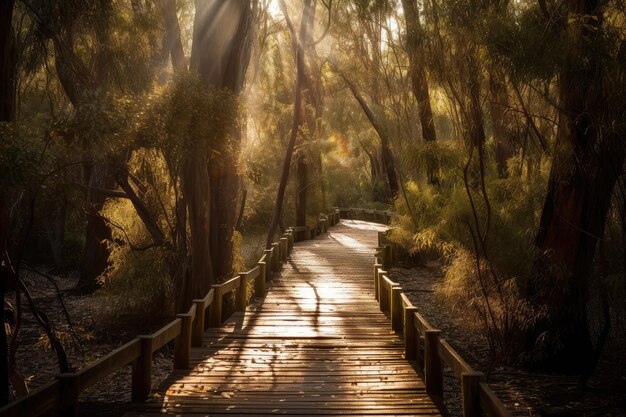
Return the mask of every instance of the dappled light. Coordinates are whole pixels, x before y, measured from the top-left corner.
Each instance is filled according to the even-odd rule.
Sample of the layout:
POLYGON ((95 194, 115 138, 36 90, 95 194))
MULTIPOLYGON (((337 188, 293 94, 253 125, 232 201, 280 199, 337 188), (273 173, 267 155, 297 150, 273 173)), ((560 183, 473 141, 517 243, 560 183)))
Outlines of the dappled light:
POLYGON ((370 262, 371 251, 365 252, 362 248, 372 248, 376 243, 376 225, 360 222, 360 227, 346 227, 352 220, 331 229, 330 234, 343 236, 349 246, 323 235, 314 240, 296 244, 290 260, 273 280, 272 288, 260 305, 253 305, 244 313, 236 313, 220 328, 206 332, 204 346, 193 354, 198 359, 191 371, 174 376, 166 381, 162 399, 153 399, 140 409, 146 412, 247 412, 277 414, 326 412, 337 413, 348 410, 356 414, 377 410, 380 414, 405 412, 415 410, 427 415, 438 415, 437 408, 423 391, 423 384, 409 364, 402 360, 402 346, 388 327, 386 317, 373 306, 373 281, 362 279, 371 273, 370 262))
POLYGON ((0 351, 0 416, 109 417, 264 415, 444 415, 452 417, 620 416, 626 412, 626 148, 626 2, 619 0, 519 1, 395 0, 0 0, 0 294, 3 300, 0 351))

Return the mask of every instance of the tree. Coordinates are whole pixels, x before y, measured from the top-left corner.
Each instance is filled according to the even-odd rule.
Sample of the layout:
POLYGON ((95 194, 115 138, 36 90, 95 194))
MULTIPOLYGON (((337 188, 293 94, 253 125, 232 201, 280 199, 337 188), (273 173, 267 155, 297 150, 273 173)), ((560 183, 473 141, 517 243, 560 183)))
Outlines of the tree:
MULTIPOLYGON (((422 137, 425 142, 433 142, 437 139, 430 100, 429 86, 425 69, 426 61, 424 55, 424 35, 421 28, 419 12, 416 0, 401 0, 403 5, 407 36, 406 43, 406 51, 409 59, 410 67, 409 69, 413 94, 417 100, 419 117, 422 131, 422 137)), ((434 184, 438 183, 435 166, 427 166, 427 176, 429 184, 434 184)))
POLYGON ((535 243, 538 251, 538 257, 527 290, 528 297, 536 304, 547 308, 547 314, 527 335, 527 349, 534 354, 541 352, 542 356, 532 358, 543 367, 586 373, 594 356, 587 318, 590 279, 598 241, 603 240, 605 224, 615 184, 624 169, 624 147, 620 133, 607 123, 612 110, 607 107, 612 92, 604 90, 607 62, 602 53, 602 38, 604 5, 593 0, 575 0, 568 3, 568 21, 565 34, 567 42, 565 61, 560 74, 559 99, 560 117, 555 153, 546 197, 535 243))
MULTIPOLYGON (((0 123, 13 122, 15 113, 15 53, 13 28, 12 24, 14 0, 0 2, 0 123)), ((8 252, 11 233, 10 207, 6 190, 0 194, 0 301, 2 302, 0 316, 0 400, 0 406, 9 403, 9 377, 7 337, 5 323, 5 293, 9 287, 10 269, 10 260, 5 256, 8 252)))
MULTIPOLYGON (((193 288, 189 296, 195 297, 204 295, 215 279, 226 276, 232 272, 233 246, 232 238, 235 225, 239 178, 237 170, 241 139, 241 131, 236 119, 225 114, 222 120, 216 117, 216 123, 206 139, 197 143, 195 148, 189 155, 183 171, 183 181, 192 234, 192 276, 193 288)), ((256 3, 243 0, 217 1, 195 0, 196 7, 190 68, 195 71, 209 91, 218 92, 223 90, 235 100, 243 88, 247 66, 249 61, 254 7, 256 3)), ((232 111, 232 104, 228 108, 232 111)))
POLYGON ((387 177, 388 185, 391 192, 391 197, 394 198, 398 195, 399 189, 399 185, 393 156, 390 145, 390 137, 385 127, 378 119, 358 90, 356 86, 349 79, 342 75, 341 75, 355 98, 361 107, 367 118, 378 135, 381 142, 381 149, 382 165, 387 177))
POLYGON ((302 92, 305 74, 305 57, 304 42, 307 37, 308 25, 313 22, 309 15, 313 12, 313 8, 311 0, 304 0, 304 4, 298 37, 292 43, 296 43, 296 70, 297 72, 295 86, 294 109, 289 140, 284 159, 282 163, 280 182, 277 190, 276 201, 272 218, 269 228, 266 243, 266 248, 269 249, 274 239, 274 235, 279 223, 284 199, 285 191, 289 177, 289 173, 294 149, 298 134, 298 128, 301 122, 302 106, 302 92))

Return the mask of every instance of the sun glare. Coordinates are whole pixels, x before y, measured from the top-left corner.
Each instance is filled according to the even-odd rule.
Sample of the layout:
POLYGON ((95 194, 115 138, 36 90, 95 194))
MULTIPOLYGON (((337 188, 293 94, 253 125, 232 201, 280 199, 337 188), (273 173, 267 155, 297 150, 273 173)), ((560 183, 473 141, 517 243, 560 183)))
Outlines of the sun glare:
POLYGON ((276 17, 280 15, 282 15, 282 13, 280 9, 279 0, 270 0, 269 4, 268 5, 268 10, 270 14, 272 17, 276 17))

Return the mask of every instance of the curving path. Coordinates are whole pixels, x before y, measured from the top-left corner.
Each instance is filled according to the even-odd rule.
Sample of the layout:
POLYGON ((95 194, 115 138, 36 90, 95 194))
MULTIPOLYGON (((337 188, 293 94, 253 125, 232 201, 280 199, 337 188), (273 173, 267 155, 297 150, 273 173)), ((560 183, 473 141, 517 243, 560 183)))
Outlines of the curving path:
POLYGON ((202 348, 192 348, 193 369, 189 371, 175 371, 159 388, 149 401, 134 406, 127 416, 216 416, 229 415, 261 416, 268 415, 433 416, 441 413, 425 392, 424 384, 403 356, 403 343, 390 329, 389 320, 380 311, 374 296, 373 277, 373 252, 377 242, 377 231, 384 230, 383 226, 359 221, 344 220, 314 240, 297 243, 289 261, 280 273, 272 277, 267 295, 262 303, 249 306, 246 312, 233 315, 221 329, 208 329, 205 334, 202 348))

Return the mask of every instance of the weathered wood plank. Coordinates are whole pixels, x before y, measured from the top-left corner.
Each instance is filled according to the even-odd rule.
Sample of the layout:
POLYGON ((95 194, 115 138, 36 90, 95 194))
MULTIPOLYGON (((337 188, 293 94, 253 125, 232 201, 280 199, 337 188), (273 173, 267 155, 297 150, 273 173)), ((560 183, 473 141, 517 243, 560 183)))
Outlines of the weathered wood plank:
MULTIPOLYGON (((191 369, 174 371, 158 388, 156 397, 135 406, 129 416, 260 415, 337 415, 388 416, 392 415, 439 416, 441 412, 427 394, 425 385, 405 358, 405 343, 390 328, 390 321, 380 310, 376 301, 376 287, 372 278, 372 252, 382 227, 361 222, 344 221, 324 234, 329 222, 319 222, 310 228, 313 239, 297 243, 287 262, 267 281, 266 295, 262 303, 254 303, 241 312, 237 312, 219 327, 209 329, 201 336, 201 347, 192 348, 189 358, 191 369)), ((397 290, 394 300, 394 321, 396 330, 402 331, 404 308, 411 305, 403 294, 397 290)), ((215 293, 223 293, 260 276, 262 269, 256 266, 254 270, 241 274, 238 283, 229 282, 215 293)), ((288 237, 281 247, 275 244, 273 254, 284 259, 290 243, 288 237)), ((389 298, 395 283, 381 276, 383 294, 389 298)), ((266 252, 264 261, 271 265, 270 254, 266 252)))

